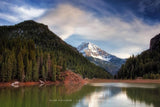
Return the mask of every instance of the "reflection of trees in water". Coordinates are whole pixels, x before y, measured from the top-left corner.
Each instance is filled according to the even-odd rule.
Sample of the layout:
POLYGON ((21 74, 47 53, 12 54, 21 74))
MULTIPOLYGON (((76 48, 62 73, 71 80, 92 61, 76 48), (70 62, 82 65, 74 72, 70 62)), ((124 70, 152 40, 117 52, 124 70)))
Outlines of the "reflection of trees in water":
POLYGON ((93 92, 98 88, 91 86, 87 86, 81 87, 81 89, 70 94, 66 91, 69 90, 67 86, 67 88, 64 86, 50 86, 42 87, 32 86, 34 87, 29 87, 11 88, 1 88, 0 91, 0 106, 3 107, 71 107, 77 103, 85 96, 93 92), (56 101, 57 100, 59 101, 56 101))
POLYGON ((149 105, 153 104, 155 107, 160 107, 160 89, 158 88, 150 88, 152 89, 146 88, 148 89, 142 88, 126 88, 126 93, 128 97, 129 98, 134 101, 137 101, 144 102, 149 105))

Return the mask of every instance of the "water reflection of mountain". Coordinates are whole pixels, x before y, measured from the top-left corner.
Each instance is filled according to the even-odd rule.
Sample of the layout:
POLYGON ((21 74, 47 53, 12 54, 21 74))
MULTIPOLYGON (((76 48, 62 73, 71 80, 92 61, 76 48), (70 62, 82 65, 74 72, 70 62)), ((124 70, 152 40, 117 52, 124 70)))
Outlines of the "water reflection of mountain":
POLYGON ((92 93, 86 96, 83 101, 78 103, 79 106, 82 107, 98 107, 102 104, 106 102, 108 100, 115 96, 121 92, 121 88, 113 87, 104 87, 100 89, 95 91, 92 93))
POLYGON ((107 100, 109 98, 113 97, 119 93, 121 92, 121 88, 115 87, 105 87, 103 88, 102 88, 101 92, 103 92, 103 96, 102 99, 107 100))
POLYGON ((160 93, 160 88, 149 88, 151 89, 147 88, 126 88, 126 93, 128 97, 129 98, 135 102, 138 101, 142 103, 143 102, 149 105, 154 105, 154 107, 160 107, 160 95, 159 97, 160 93))

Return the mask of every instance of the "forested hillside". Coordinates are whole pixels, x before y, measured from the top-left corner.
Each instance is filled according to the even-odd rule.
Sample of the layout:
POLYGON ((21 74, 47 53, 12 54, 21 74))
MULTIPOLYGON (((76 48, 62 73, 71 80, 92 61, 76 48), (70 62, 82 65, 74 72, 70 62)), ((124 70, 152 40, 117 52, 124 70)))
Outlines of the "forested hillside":
POLYGON ((0 29, 0 81, 3 82, 14 80, 25 81, 37 81, 40 79, 46 80, 50 80, 54 81, 58 79, 58 80, 62 80, 64 78, 61 78, 59 74, 67 69, 72 71, 81 75, 85 78, 85 77, 90 78, 111 78, 111 76, 108 72, 92 63, 82 56, 77 50, 60 39, 60 38, 50 31, 46 25, 40 24, 33 21, 26 21, 21 23, 14 26, 1 26, 0 29))
POLYGON ((150 49, 147 50, 143 52, 139 55, 137 56, 133 56, 128 59, 124 65, 123 64, 120 70, 117 75, 119 79, 136 79, 138 77, 143 77, 145 79, 160 79, 160 34, 151 39, 150 45, 150 49))

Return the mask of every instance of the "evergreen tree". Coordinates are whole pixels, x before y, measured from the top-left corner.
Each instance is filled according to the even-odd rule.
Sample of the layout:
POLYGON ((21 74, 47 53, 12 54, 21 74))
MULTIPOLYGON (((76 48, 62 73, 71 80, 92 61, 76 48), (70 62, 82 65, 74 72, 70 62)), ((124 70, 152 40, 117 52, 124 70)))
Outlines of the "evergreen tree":
POLYGON ((39 77, 38 66, 35 60, 33 63, 33 79, 34 81, 38 81, 39 77))
POLYGON ((6 66, 4 62, 2 63, 1 72, 1 81, 4 82, 6 81, 6 66))
POLYGON ((27 60, 27 69, 25 79, 27 81, 31 81, 32 79, 32 61, 27 60))
POLYGON ((10 81, 12 77, 13 67, 12 54, 10 54, 6 60, 5 64, 6 74, 6 81, 10 81))
POLYGON ((24 68, 23 59, 21 52, 20 51, 17 57, 17 61, 18 67, 17 65, 18 71, 18 78, 20 81, 24 81, 25 76, 24 72, 24 68))
POLYGON ((53 65, 51 74, 52 74, 51 80, 54 81, 56 81, 56 71, 57 73, 56 69, 56 65, 53 65))
POLYGON ((42 69, 42 76, 43 80, 46 80, 45 70, 45 66, 43 64, 42 69))

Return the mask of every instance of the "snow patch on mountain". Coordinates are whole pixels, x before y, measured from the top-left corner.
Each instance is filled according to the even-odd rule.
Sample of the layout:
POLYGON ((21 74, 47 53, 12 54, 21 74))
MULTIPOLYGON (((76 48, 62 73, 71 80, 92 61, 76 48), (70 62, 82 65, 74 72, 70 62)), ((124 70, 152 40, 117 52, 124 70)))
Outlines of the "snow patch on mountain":
POLYGON ((82 44, 77 47, 77 50, 84 56, 89 60, 95 64, 105 69, 113 75, 117 74, 118 70, 120 69, 121 65, 125 63, 126 59, 122 59, 108 53, 92 43, 88 42, 83 42, 82 44))
POLYGON ((102 60, 107 61, 109 62, 111 58, 110 56, 112 56, 103 50, 99 48, 99 47, 92 43, 88 42, 83 42, 82 44, 77 47, 79 48, 77 48, 79 52, 83 54, 83 56, 90 56, 94 58, 97 58, 102 60))

